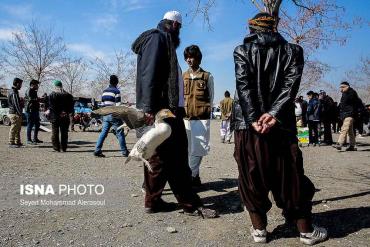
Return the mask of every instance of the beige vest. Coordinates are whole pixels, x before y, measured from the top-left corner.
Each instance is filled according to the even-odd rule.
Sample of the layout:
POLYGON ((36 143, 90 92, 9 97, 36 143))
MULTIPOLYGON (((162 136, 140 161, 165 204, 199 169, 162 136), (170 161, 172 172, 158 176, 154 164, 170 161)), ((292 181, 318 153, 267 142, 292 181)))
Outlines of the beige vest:
POLYGON ((221 118, 223 120, 229 120, 229 117, 230 119, 232 109, 233 101, 230 97, 226 97, 220 102, 221 118))
POLYGON ((186 115, 185 119, 196 120, 201 120, 210 119, 211 113, 211 107, 209 91, 208 85, 208 81, 210 73, 205 71, 201 69, 197 72, 193 72, 194 78, 191 78, 189 70, 183 73, 184 85, 184 89, 185 105, 186 115))

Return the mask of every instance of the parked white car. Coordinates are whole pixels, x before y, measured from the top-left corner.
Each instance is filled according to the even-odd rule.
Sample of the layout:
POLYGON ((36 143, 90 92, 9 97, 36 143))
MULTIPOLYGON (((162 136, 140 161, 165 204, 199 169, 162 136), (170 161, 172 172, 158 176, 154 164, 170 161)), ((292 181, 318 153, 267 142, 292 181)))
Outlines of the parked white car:
POLYGON ((215 107, 212 107, 212 119, 221 119, 221 111, 219 106, 215 107))
POLYGON ((0 122, 7 126, 10 126, 10 120, 8 116, 9 112, 8 104, 8 100, 7 97, 0 97, 0 122))

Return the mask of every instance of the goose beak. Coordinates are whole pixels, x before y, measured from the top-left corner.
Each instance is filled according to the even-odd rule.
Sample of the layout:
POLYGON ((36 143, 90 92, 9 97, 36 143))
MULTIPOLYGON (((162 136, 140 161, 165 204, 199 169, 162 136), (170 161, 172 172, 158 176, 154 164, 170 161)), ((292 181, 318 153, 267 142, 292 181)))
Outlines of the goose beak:
POLYGON ((176 118, 176 116, 170 111, 168 111, 167 116, 167 118, 176 118))

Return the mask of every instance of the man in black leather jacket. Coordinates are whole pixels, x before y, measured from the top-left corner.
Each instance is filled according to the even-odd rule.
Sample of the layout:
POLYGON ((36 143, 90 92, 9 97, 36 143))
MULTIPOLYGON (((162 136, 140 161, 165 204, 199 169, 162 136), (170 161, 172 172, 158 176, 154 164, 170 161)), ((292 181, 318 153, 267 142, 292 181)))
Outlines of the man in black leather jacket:
POLYGON ((355 148, 356 142, 355 138, 354 125, 355 119, 358 114, 358 109, 364 109, 364 106, 356 91, 351 87, 348 82, 345 81, 341 83, 340 88, 342 95, 340 102, 340 117, 343 122, 340 135, 337 142, 337 145, 333 146, 339 150, 341 150, 346 140, 348 134, 349 140, 349 146, 345 151, 354 151, 358 150, 355 148))
POLYGON ((260 13, 248 22, 251 33, 244 40, 243 44, 235 48, 234 54, 237 96, 232 117, 232 125, 235 130, 235 151, 234 156, 238 164, 239 174, 239 190, 241 198, 249 213, 252 222, 251 233, 255 242, 266 242, 267 213, 272 205, 268 197, 269 190, 271 191, 278 207, 283 209, 283 213, 287 220, 291 220, 296 223, 300 234, 300 242, 307 244, 313 244, 324 240, 327 236, 326 230, 312 225, 311 220, 312 199, 315 191, 314 184, 304 175, 302 154, 298 146, 296 134, 294 102, 300 83, 304 64, 303 50, 300 46, 288 43, 276 30, 276 23, 275 18, 265 13, 260 13))

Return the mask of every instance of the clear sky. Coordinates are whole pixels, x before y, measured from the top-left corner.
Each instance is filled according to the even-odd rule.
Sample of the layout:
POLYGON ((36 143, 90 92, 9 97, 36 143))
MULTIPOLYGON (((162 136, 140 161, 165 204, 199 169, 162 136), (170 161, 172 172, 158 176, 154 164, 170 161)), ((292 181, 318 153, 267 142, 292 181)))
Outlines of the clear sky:
MULTIPOLYGON (((186 15, 194 4, 196 0, 47 0, 23 0, 1 0, 0 5, 0 42, 5 41, 11 37, 11 32, 34 20, 40 25, 48 27, 53 26, 56 32, 64 37, 69 49, 76 56, 82 56, 89 59, 98 56, 109 57, 117 49, 129 50, 132 42, 142 32, 155 26, 167 10, 178 10, 183 13, 183 26, 181 34, 182 43, 178 50, 178 54, 183 70, 187 68, 182 56, 183 48, 191 44, 199 45, 203 53, 202 67, 212 73, 215 79, 215 100, 219 102, 225 90, 234 91, 234 68, 232 54, 234 47, 241 43, 247 32, 246 25, 247 19, 258 12, 248 0, 218 0, 212 12, 211 20, 214 31, 210 31, 204 25, 201 16, 192 21, 190 14, 186 15)), ((324 78, 328 81, 336 84, 344 77, 344 73, 358 64, 360 57, 370 55, 370 25, 365 25, 361 28, 354 28, 350 38, 345 46, 334 45, 325 50, 321 50, 316 53, 315 57, 329 64, 334 69, 324 78)), ((370 22, 370 0, 349 1, 345 0, 339 0, 338 3, 346 8, 345 19, 360 16, 370 22)))

